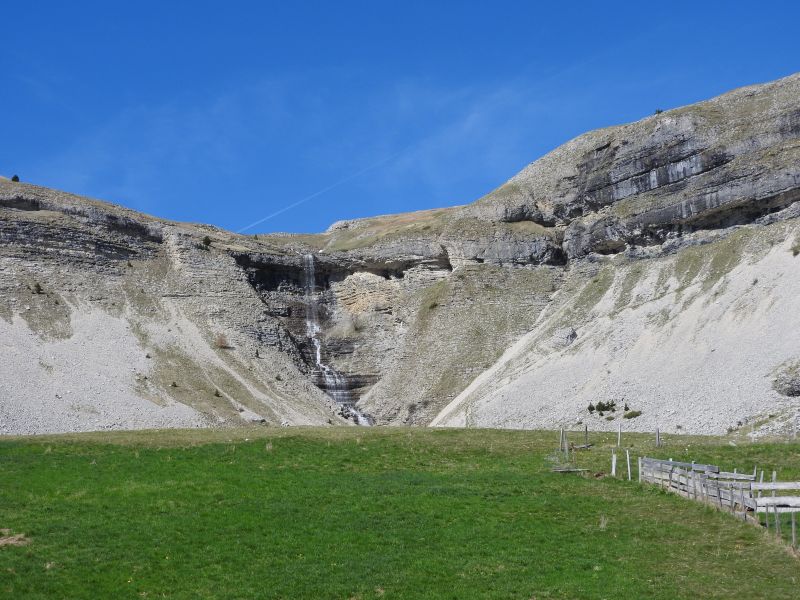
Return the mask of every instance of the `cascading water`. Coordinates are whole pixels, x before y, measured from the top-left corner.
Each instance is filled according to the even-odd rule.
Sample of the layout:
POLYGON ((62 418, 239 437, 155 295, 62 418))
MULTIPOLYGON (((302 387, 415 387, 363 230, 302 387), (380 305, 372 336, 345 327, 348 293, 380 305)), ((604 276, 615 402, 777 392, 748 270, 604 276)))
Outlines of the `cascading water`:
POLYGON ((371 425, 370 418, 357 410, 355 406, 345 378, 333 368, 322 362, 322 350, 319 335, 320 330, 318 304, 315 296, 316 280, 314 258, 312 254, 305 254, 304 259, 304 282, 306 306, 306 335, 311 340, 315 353, 315 363, 324 383, 324 391, 341 407, 343 416, 347 417, 352 416, 357 424, 366 426, 371 425))

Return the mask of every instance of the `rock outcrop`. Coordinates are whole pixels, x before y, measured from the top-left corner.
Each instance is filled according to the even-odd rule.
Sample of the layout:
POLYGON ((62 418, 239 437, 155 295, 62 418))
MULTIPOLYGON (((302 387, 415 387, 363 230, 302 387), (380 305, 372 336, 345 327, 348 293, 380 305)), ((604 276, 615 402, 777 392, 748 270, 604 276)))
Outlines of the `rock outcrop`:
POLYGON ((318 424, 353 422, 355 405, 377 423, 526 427, 568 425, 589 418, 597 428, 617 425, 585 410, 591 400, 615 400, 643 413, 627 427, 718 432, 768 414, 794 419, 795 405, 773 372, 800 353, 800 271, 800 76, 741 89, 711 100, 578 137, 535 162, 492 193, 466 206, 339 222, 321 234, 240 236, 208 226, 167 222, 110 204, 0 179, 0 335, 8 342, 0 345, 0 433, 249 423, 318 424), (309 328, 309 303, 313 303, 315 334, 309 328), (331 372, 336 374, 337 394, 331 394, 331 372), (308 257, 315 269, 309 282, 308 257))
POLYGON ((773 382, 773 386, 776 391, 784 396, 791 397, 800 397, 800 360, 781 365, 773 382))

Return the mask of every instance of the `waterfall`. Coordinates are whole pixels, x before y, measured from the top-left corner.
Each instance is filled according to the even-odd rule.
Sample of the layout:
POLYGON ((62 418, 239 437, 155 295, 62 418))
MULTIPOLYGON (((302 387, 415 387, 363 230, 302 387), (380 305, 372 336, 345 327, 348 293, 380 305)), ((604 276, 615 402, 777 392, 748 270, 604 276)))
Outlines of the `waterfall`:
POLYGON ((357 424, 367 426, 372 424, 370 418, 356 409, 346 379, 333 368, 322 362, 322 350, 320 336, 319 313, 317 301, 315 296, 316 282, 314 256, 307 253, 304 257, 304 282, 306 313, 306 336, 311 340, 314 350, 316 368, 322 378, 324 391, 333 399, 340 408, 340 414, 346 418, 352 417, 357 424))

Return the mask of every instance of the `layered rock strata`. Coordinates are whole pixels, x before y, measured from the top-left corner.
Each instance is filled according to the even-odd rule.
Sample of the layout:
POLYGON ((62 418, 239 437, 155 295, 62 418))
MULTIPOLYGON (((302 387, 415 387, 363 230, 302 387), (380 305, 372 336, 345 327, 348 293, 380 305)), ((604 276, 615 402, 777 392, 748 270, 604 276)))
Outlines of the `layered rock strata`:
POLYGON ((0 180, 0 333, 6 342, 0 346, 0 432, 37 432, 84 429, 252 423, 317 424, 353 422, 352 416, 333 400, 319 364, 331 367, 358 408, 379 424, 420 424, 531 427, 567 425, 588 419, 598 428, 614 428, 622 413, 600 417, 585 408, 594 401, 615 401, 643 414, 625 421, 626 427, 718 432, 759 422, 765 427, 780 428, 795 416, 790 376, 776 371, 799 360, 800 270, 800 75, 739 90, 711 100, 578 137, 536 161, 492 193, 469 205, 336 223, 323 234, 241 236, 207 226, 167 222, 109 204, 26 184, 0 180), (313 298, 319 332, 310 336, 306 316, 313 298), (307 255, 314 256, 313 294, 309 295, 307 255))

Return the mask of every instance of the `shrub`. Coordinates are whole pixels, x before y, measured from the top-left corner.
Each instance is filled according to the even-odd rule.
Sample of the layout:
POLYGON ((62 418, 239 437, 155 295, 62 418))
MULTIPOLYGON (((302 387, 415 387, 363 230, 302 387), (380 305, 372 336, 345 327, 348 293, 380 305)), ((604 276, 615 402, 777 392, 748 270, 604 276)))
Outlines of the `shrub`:
POLYGON ((211 243, 211 241, 210 237, 206 235, 203 239, 202 242, 205 247, 209 247, 211 243))
POLYGON ((36 282, 35 282, 33 286, 32 291, 34 294, 44 294, 43 289, 40 283, 36 282))
POLYGON ((215 341, 215 346, 220 349, 227 349, 231 348, 226 336, 220 333, 216 336, 215 341))
POLYGON ((11 181, 14 182, 19 182, 20 180, 18 176, 19 175, 14 174, 11 178, 11 181))
POLYGON ((594 404, 590 403, 588 406, 588 411, 591 413, 589 414, 594 413, 595 409, 595 408, 594 404))
POLYGON ((658 115, 664 112, 663 109, 657 108, 656 110, 655 108, 654 114, 658 115))
POLYGON ((628 411, 624 413, 623 417, 626 419, 632 419, 637 417, 641 415, 642 413, 641 411, 635 410, 633 411, 628 411))
POLYGON ((215 389, 214 394, 215 397, 221 397, 221 394, 218 389, 215 389))
POLYGON ((596 404, 596 410, 601 413, 604 412, 616 412, 616 402, 612 400, 612 401, 605 402, 601 401, 596 404))

